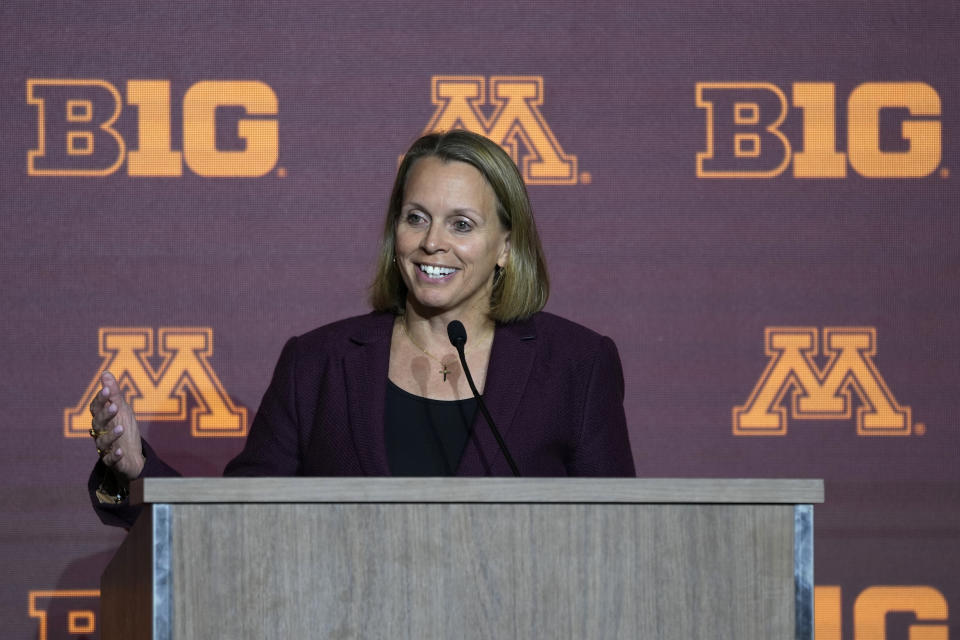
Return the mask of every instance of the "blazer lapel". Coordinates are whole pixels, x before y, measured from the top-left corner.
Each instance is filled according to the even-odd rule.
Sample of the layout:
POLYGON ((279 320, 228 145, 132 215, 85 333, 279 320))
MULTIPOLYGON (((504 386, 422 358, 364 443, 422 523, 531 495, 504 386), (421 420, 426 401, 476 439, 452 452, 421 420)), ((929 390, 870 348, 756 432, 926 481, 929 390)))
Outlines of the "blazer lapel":
POLYGON ((368 476, 386 476, 390 474, 385 442, 384 427, 385 394, 389 368, 390 341, 394 317, 390 314, 371 314, 368 322, 361 324, 350 338, 353 348, 349 349, 344 357, 344 370, 348 407, 349 425, 358 457, 364 474, 368 476))
MULTIPOLYGON (((533 319, 528 319, 524 321, 498 326, 495 334, 483 392, 483 399, 499 431, 509 447, 511 439, 509 434, 520 427, 514 423, 514 416, 524 395, 535 357, 536 349, 536 335, 533 319)), ((459 476, 497 475, 510 474, 509 468, 485 419, 478 409, 470 439, 462 457, 457 472, 459 476)))

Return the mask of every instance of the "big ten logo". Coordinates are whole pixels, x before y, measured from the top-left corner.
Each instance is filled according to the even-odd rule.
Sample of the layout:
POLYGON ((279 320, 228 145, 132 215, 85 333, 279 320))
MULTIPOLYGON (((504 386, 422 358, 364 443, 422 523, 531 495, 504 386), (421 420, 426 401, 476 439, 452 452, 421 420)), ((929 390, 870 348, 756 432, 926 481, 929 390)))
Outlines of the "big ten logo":
MULTIPOLYGON (((914 586, 881 586, 870 586, 857 596, 853 606, 853 640, 949 640, 948 613, 948 604, 942 593, 934 587, 922 585, 914 586), (894 619, 906 617, 907 622, 895 631, 894 619)), ((815 636, 817 640, 841 640, 843 636, 843 611, 841 586, 816 586, 815 591, 815 636)))
POLYGON ((790 103, 782 89, 766 82, 702 82, 696 84, 696 106, 706 112, 706 148, 696 155, 696 176, 703 178, 768 178, 781 175, 793 161, 793 176, 799 178, 844 178, 849 164, 861 176, 873 178, 917 178, 929 175, 939 166, 941 158, 941 122, 935 118, 941 115, 941 98, 932 87, 922 82, 872 82, 860 84, 853 89, 846 101, 846 153, 837 149, 838 122, 835 84, 823 82, 797 82, 792 85, 792 105, 801 112, 802 150, 794 151, 794 145, 782 129, 790 111, 790 103))
POLYGON ((488 81, 484 76, 432 76, 431 99, 436 109, 423 133, 461 128, 486 136, 504 148, 521 170, 527 185, 571 185, 591 180, 589 174, 578 174, 577 156, 565 153, 540 110, 543 100, 543 78, 538 76, 491 76, 488 81), (483 109, 489 109, 489 115, 483 114, 483 109))
POLYGON ((182 151, 173 149, 174 118, 170 82, 165 80, 128 80, 126 87, 126 100, 136 111, 135 148, 128 151, 128 139, 134 138, 133 127, 122 135, 120 124, 124 101, 115 85, 100 79, 28 79, 26 86, 27 102, 37 109, 37 147, 27 152, 27 173, 32 176, 106 176, 115 173, 127 159, 127 175, 139 177, 169 177, 182 175, 184 162, 197 175, 207 177, 258 177, 270 172, 278 160, 278 101, 273 89, 260 81, 200 81, 189 87, 182 98, 182 151))
POLYGON ((89 405, 101 388, 101 375, 108 370, 114 375, 138 419, 148 421, 171 421, 182 422, 187 420, 188 395, 195 403, 189 417, 192 437, 244 437, 247 430, 247 409, 233 402, 208 361, 213 352, 213 332, 211 328, 162 327, 157 332, 155 359, 153 328, 112 328, 106 327, 99 330, 99 354, 102 359, 101 366, 91 380, 78 404, 64 411, 64 437, 82 437, 88 434, 90 426, 89 405), (159 363, 156 369, 151 363, 151 358, 159 363))
POLYGON ((38 627, 37 640, 81 639, 88 640, 99 637, 97 618, 100 591, 96 590, 31 590, 28 594, 28 611, 29 617, 37 620, 38 627))
MULTIPOLYGON (((766 367, 745 404, 733 408, 733 434, 739 436, 784 436, 788 431, 786 396, 790 394, 789 413, 795 419, 846 420, 851 418, 854 394, 860 403, 856 413, 856 433, 863 436, 909 436, 913 430, 910 407, 898 404, 874 363, 877 342, 876 329, 871 327, 828 327, 823 330, 823 355, 827 361, 821 369, 814 360, 820 353, 817 328, 813 327, 766 327, 764 337, 765 353, 769 359, 766 367)), ((923 426, 918 424, 915 432, 922 433, 923 426)))

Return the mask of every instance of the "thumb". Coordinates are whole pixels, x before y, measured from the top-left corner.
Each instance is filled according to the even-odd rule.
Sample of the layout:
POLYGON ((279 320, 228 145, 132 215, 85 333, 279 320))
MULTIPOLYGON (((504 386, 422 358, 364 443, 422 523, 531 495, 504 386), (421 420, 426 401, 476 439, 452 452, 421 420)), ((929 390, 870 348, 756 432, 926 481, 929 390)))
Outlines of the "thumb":
POLYGON ((104 388, 108 390, 110 400, 114 402, 119 402, 124 399, 117 380, 113 374, 109 371, 105 371, 101 377, 101 383, 104 388))

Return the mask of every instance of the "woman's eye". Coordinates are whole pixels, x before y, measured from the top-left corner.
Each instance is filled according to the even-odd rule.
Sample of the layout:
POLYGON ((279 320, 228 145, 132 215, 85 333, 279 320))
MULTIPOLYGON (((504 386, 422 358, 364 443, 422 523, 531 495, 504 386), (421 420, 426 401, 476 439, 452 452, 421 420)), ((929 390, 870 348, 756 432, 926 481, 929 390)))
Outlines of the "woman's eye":
POLYGON ((465 220, 456 220, 453 224, 455 230, 463 232, 470 231, 472 228, 471 224, 465 220))
POLYGON ((410 211, 405 216, 405 222, 409 225, 415 225, 419 224, 423 221, 423 217, 421 214, 410 211))

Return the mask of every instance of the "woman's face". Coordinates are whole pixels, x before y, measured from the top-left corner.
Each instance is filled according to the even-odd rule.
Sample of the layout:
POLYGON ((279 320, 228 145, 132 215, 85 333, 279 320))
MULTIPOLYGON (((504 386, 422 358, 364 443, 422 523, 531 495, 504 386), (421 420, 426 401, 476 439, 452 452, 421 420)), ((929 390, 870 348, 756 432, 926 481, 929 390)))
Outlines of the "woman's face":
POLYGON ((486 315, 489 311, 489 303, 495 266, 505 267, 509 250, 509 233, 502 225, 497 214, 496 195, 480 172, 469 164, 457 161, 444 161, 434 156, 427 156, 416 161, 409 171, 400 213, 395 226, 395 241, 397 264, 408 291, 407 305, 416 304, 422 314, 444 313, 456 318, 474 312, 486 315))

